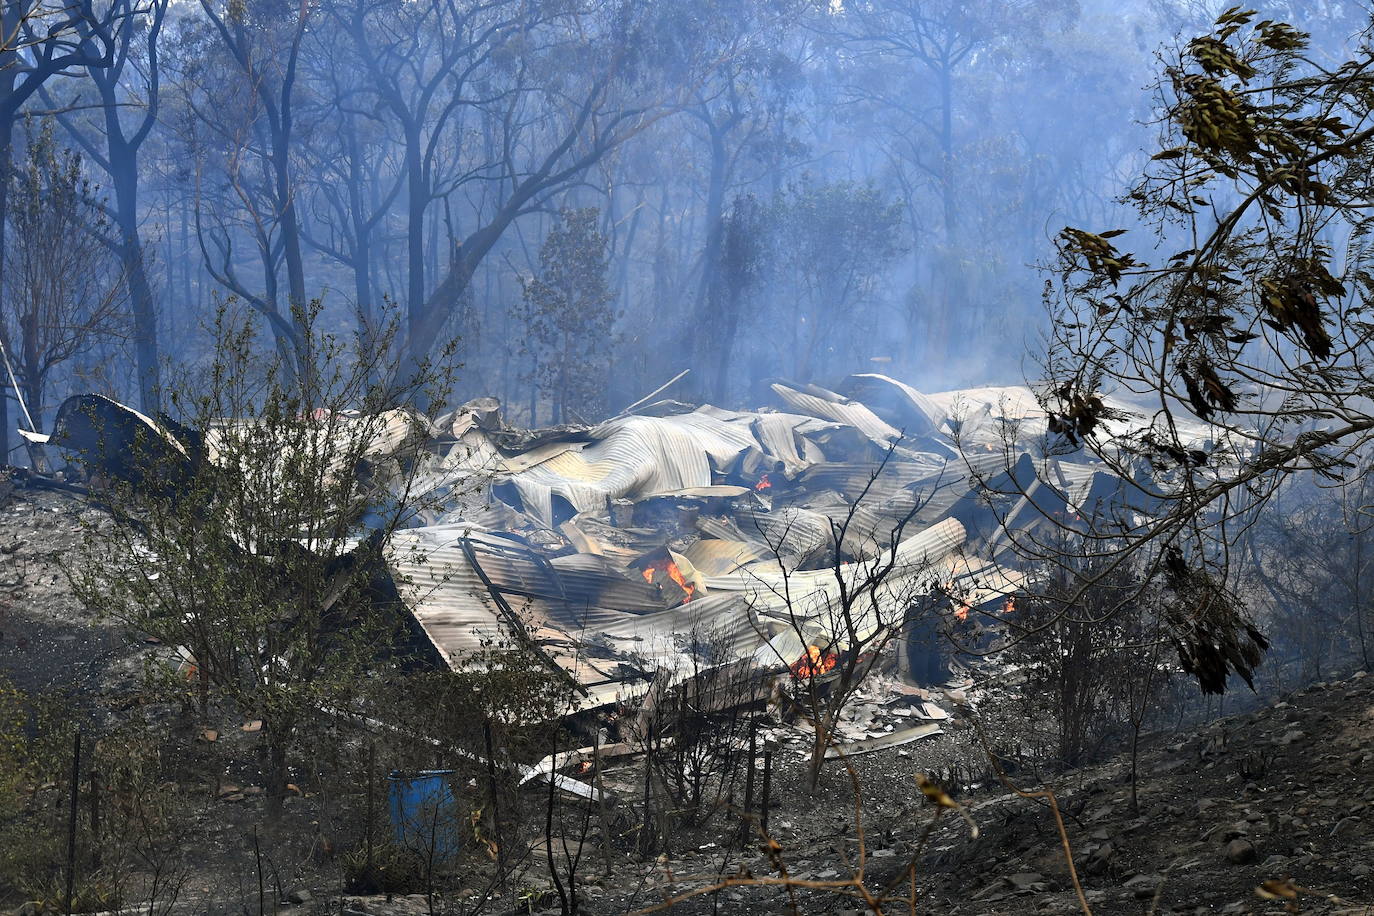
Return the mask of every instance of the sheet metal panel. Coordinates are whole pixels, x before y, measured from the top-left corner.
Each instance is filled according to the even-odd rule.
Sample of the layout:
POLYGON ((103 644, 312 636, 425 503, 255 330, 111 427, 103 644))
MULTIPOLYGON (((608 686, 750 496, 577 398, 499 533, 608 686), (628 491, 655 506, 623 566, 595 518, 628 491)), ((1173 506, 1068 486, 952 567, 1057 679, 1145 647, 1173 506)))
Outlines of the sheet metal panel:
POLYGON ((906 409, 909 421, 904 428, 905 434, 909 436, 933 433, 941 429, 947 417, 946 413, 934 399, 901 381, 876 373, 860 373, 850 377, 851 386, 845 392, 863 402, 863 391, 869 387, 885 387, 906 409))
POLYGON ((481 581, 459 548, 437 546, 409 532, 397 532, 390 547, 389 566, 395 576, 402 599, 430 640, 451 666, 490 642, 508 642, 512 636, 481 581))
POLYGON ((708 577, 728 574, 734 572, 743 566, 765 557, 767 553, 760 545, 744 541, 713 538, 703 538, 698 540, 683 552, 686 557, 699 572, 708 577))
POLYGON ((857 402, 850 402, 836 395, 833 401, 800 391, 774 382, 770 387, 783 401, 790 408, 804 414, 834 421, 856 428, 874 440, 887 443, 900 438, 900 431, 883 421, 866 406, 857 402))

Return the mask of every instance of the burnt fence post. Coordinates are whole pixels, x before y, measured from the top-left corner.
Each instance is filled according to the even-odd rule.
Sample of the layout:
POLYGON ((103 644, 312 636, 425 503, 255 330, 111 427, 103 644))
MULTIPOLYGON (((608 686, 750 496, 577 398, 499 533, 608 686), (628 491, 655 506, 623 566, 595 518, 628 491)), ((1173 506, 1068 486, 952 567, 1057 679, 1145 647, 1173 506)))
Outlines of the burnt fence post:
POLYGON ((487 770, 497 863, 498 878, 503 896, 506 889, 506 865, 505 860, 506 852, 503 840, 498 797, 498 790, 491 723, 489 718, 483 722, 483 732, 487 762, 487 770))
POLYGON ((652 805, 652 773, 656 727, 654 720, 650 718, 645 749, 645 763, 643 805, 643 823, 639 837, 641 853, 647 856, 652 850, 652 826, 653 822, 652 805))
POLYGON ((743 836, 747 842, 754 801, 754 783, 757 753, 756 739, 757 729, 757 720, 754 720, 749 730, 749 740, 745 778, 743 810, 741 819, 743 836))
POLYGON ((768 830, 768 818, 771 799, 771 775, 773 754, 771 750, 765 750, 763 757, 762 798, 760 816, 761 831, 766 835, 768 830))
POLYGON ((71 779, 67 853, 67 866, 65 879, 64 912, 68 916, 72 913, 75 871, 76 865, 77 826, 82 735, 79 727, 75 732, 71 779))

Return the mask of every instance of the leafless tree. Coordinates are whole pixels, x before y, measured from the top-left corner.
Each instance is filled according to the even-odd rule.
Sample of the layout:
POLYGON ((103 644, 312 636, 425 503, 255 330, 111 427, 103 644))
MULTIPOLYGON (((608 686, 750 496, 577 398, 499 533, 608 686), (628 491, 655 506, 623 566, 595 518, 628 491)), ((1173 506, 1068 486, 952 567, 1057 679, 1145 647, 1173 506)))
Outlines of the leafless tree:
POLYGON ((22 168, 11 177, 12 204, 7 217, 12 234, 0 313, 0 331, 27 414, 25 420, 35 432, 41 432, 49 384, 63 365, 87 351, 100 337, 124 334, 126 288, 120 266, 107 244, 107 224, 95 200, 97 190, 85 175, 80 155, 56 146, 50 121, 37 126, 29 121, 27 156, 22 168))
MULTIPOLYGON (((8 0, 0 5, 0 289, 5 286, 5 243, 15 127, 21 119, 26 104, 44 83, 71 68, 109 65, 117 34, 125 22, 127 10, 118 3, 100 9, 90 0, 77 0, 71 3, 46 0, 8 0)), ((0 398, 0 451, 7 455, 9 429, 8 398, 0 398)))
POLYGON ((815 790, 842 714, 867 676, 881 664, 888 649, 916 623, 938 615, 948 608, 947 575, 942 575, 943 552, 938 547, 927 550, 919 539, 908 538, 908 528, 926 501, 919 495, 912 496, 909 505, 883 524, 868 506, 876 483, 892 462, 899 443, 890 444, 848 506, 826 521, 824 564, 820 569, 802 570, 786 546, 787 528, 773 535, 760 531, 774 557, 773 568, 759 571, 751 598, 753 614, 785 624, 787 636, 780 645, 797 649, 795 656, 775 659, 787 667, 802 711, 813 731, 809 773, 811 789, 815 790))
POLYGON ((107 207, 112 228, 111 241, 127 278, 140 403, 145 414, 158 411, 160 375, 156 307, 150 267, 150 249, 141 236, 139 203, 140 177, 140 154, 158 121, 161 97, 161 38, 169 0, 149 0, 145 3, 119 0, 129 14, 108 62, 87 63, 83 69, 95 96, 98 118, 88 121, 74 116, 70 109, 81 107, 85 80, 75 80, 77 95, 63 106, 44 85, 38 92, 88 161, 108 175, 114 201, 107 207))

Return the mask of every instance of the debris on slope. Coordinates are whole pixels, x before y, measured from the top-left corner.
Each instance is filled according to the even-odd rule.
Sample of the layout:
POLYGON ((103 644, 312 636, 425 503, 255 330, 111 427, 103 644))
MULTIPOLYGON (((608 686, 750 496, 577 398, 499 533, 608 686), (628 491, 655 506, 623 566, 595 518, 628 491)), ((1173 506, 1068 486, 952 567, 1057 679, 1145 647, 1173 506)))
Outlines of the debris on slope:
MULTIPOLYGON (((1163 733, 1147 740, 1140 756, 1139 811, 1131 808, 1129 757, 1065 774, 1056 781, 1077 868, 1094 913, 1282 913, 1292 901, 1305 913, 1368 913, 1374 902, 1374 787, 1366 777, 1374 755, 1374 681, 1361 672, 1343 683, 1317 684, 1270 708, 1217 720, 1191 733, 1163 733), (1272 897, 1256 893, 1266 881, 1272 897)), ((929 858, 931 903, 937 912, 965 915, 1080 912, 1050 816, 1044 805, 1001 792, 974 799, 968 807, 984 834, 974 842, 956 825, 937 831, 929 858)))
MULTIPOLYGON (((851 376, 838 391, 779 382, 770 385, 779 405, 746 412, 660 400, 592 426, 526 430, 507 426, 494 399, 480 398, 432 421, 402 410, 391 411, 363 469, 382 499, 416 499, 426 506, 389 544, 390 564, 405 604, 439 658, 456 667, 483 645, 520 643, 577 685, 585 709, 626 702, 644 694, 653 678, 683 678, 710 667, 742 661, 781 674, 807 658, 860 650, 852 642, 892 628, 918 600, 958 617, 979 609, 995 620, 1027 580, 1008 547, 1004 525, 1030 530, 1054 517, 1061 525, 1119 499, 1124 485, 1081 453, 1064 455, 1028 388, 974 389, 929 396, 884 375, 851 376), (862 588, 884 560, 893 565, 851 627, 836 618, 842 589, 862 588), (418 480, 400 473, 390 456, 426 428, 418 480)), ((168 456, 215 455, 214 430, 204 436, 131 412, 123 426, 166 439, 168 456)), ((77 406, 65 405, 51 441, 93 458, 77 406)), ((137 477, 123 454, 93 456, 103 473, 137 477)), ((909 679, 922 679, 915 648, 897 653, 909 679)), ((100 400, 101 416, 120 407, 100 400)))
POLYGON ((82 495, 26 485, 24 478, 12 479, 7 475, 0 478, 5 492, 0 504, 0 673, 26 693, 39 694, 61 691, 97 694, 110 689, 136 689, 140 673, 132 638, 114 623, 100 620, 93 610, 85 607, 72 592, 62 568, 80 544, 82 525, 97 523, 101 513, 90 508, 82 495))

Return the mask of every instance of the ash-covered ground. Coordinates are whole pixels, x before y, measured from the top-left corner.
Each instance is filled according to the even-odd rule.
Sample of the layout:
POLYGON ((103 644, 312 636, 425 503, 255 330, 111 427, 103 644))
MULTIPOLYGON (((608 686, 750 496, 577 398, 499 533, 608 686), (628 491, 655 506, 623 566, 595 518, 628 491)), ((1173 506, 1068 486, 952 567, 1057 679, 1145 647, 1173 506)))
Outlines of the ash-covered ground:
MULTIPOLYGON (((1088 907, 1096 914, 1290 912, 1348 914, 1374 913, 1374 780, 1374 679, 1358 674, 1344 681, 1316 685, 1273 704, 1184 732, 1150 734, 1139 753, 1139 808, 1131 806, 1127 756, 1061 774, 1012 773, 1011 780, 1026 791, 1053 788, 1088 907)), ((145 666, 171 664, 169 647, 153 645, 78 603, 65 582, 62 564, 79 562, 80 525, 100 522, 99 513, 73 494, 20 487, 0 505, 0 575, 5 603, 0 623, 0 672, 31 696, 65 695, 95 728, 115 725, 135 707, 157 723, 182 776, 162 789, 185 799, 186 836, 196 849, 171 912, 254 912, 259 898, 254 843, 272 857, 264 899, 272 911, 328 914, 559 913, 558 897, 544 867, 541 838, 518 851, 521 871, 502 894, 489 894, 491 863, 478 855, 453 869, 441 894, 351 895, 341 883, 341 862, 358 841, 327 816, 328 801, 302 772, 279 820, 268 818, 251 723, 203 722, 192 710, 139 706, 145 666)), ((619 914, 643 910, 728 880, 791 878, 803 884, 845 882, 862 862, 865 887, 886 888, 916 861, 918 912, 965 915, 1081 912, 1055 820, 1043 798, 1021 798, 985 773, 978 786, 957 799, 980 833, 949 809, 931 826, 936 809, 918 786, 917 773, 976 772, 983 753, 972 721, 990 733, 1013 727, 1014 709, 985 691, 971 716, 955 708, 937 736, 828 765, 815 792, 806 785, 807 731, 769 719, 758 735, 774 751, 769 828, 775 849, 744 839, 727 811, 704 827, 675 830, 666 848, 641 857, 629 842, 614 843, 608 870, 595 826, 588 832, 575 880, 580 914, 619 914)), ((671 913, 863 913, 861 903, 832 889, 732 886, 676 902, 671 913)), ((632 760, 607 768, 606 783, 623 798, 630 818, 641 768, 632 760)), ((859 724, 870 727, 902 704, 860 700, 859 724)), ((537 783, 524 790, 535 800, 547 788, 537 783)), ((577 848, 579 835, 555 844, 577 848)))
POLYGON ((73 595, 63 565, 79 563, 82 526, 101 523, 104 515, 76 494, 24 487, 13 489, 4 481, 5 496, 0 501, 0 672, 25 693, 69 692, 96 706, 107 691, 136 689, 142 642, 113 621, 103 620, 96 609, 85 608, 73 595))

